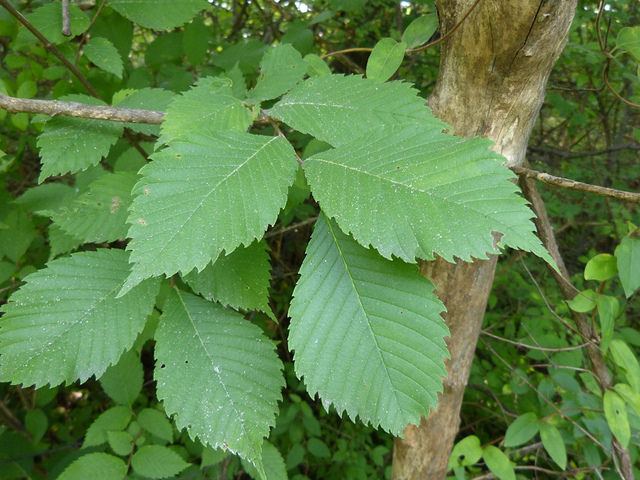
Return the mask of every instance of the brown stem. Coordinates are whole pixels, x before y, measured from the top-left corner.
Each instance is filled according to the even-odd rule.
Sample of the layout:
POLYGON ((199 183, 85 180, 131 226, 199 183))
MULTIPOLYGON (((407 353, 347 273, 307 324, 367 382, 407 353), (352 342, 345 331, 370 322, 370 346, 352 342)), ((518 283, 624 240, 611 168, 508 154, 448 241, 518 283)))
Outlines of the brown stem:
POLYGON ((107 106, 88 105, 83 103, 51 100, 23 99, 0 94, 0 107, 11 113, 17 113, 21 112, 30 113, 39 113, 53 116, 62 115, 82 118, 106 120, 121 122, 153 124, 158 124, 162 123, 165 112, 148 110, 130 109, 107 106))
POLYGON ((8 0, 0 0, 0 6, 2 6, 31 32, 35 36, 43 43, 44 47, 57 57, 69 71, 75 75, 76 77, 92 96, 97 98, 101 98, 100 94, 96 91, 80 71, 62 55, 60 51, 48 40, 17 10, 10 4, 8 0))
POLYGON ((640 194, 596 185, 589 184, 561 177, 554 176, 547 173, 541 172, 524 167, 516 166, 511 166, 511 170, 517 174, 528 178, 532 178, 548 184, 578 191, 596 194, 602 196, 614 198, 628 202, 640 204, 640 194))
POLYGON ((62 31, 63 35, 68 36, 72 35, 70 23, 69 10, 69 0, 62 0, 62 6, 61 4, 62 14, 62 31))

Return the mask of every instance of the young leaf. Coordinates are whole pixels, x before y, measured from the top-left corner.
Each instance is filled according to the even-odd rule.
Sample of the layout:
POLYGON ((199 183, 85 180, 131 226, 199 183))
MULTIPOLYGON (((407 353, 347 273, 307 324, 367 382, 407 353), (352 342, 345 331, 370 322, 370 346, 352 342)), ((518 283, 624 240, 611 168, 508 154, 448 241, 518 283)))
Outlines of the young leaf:
POLYGON ((515 471, 509 459, 501 450, 494 446, 490 445, 485 447, 483 453, 483 457, 485 462, 492 473, 501 480, 516 480, 515 471))
POLYGON ((175 98, 167 108, 167 113, 161 126, 161 133, 158 144, 167 143, 184 135, 191 135, 195 133, 212 134, 221 131, 231 131, 245 132, 251 124, 253 120, 251 111, 243 106, 242 102, 234 96, 231 79, 216 77, 204 77, 188 91, 175 98))
POLYGON ((259 328, 243 319, 239 314, 173 288, 165 305, 164 314, 156 333, 156 375, 158 399, 162 400, 168 414, 173 415, 178 429, 187 428, 189 435, 214 448, 228 449, 255 465, 262 474, 261 453, 263 440, 273 425, 284 381, 281 371, 282 365, 275 353, 273 344, 265 338, 259 328))
POLYGON ((367 78, 373 81, 381 83, 389 79, 398 69, 404 58, 404 53, 406 48, 406 44, 402 42, 398 43, 393 38, 382 38, 375 46, 368 59, 366 70, 367 78))
MULTIPOLYGON (((265 440, 263 444, 262 455, 262 461, 267 480, 288 480, 286 467, 283 459, 280 453, 275 446, 265 440)), ((259 478, 259 474, 256 468, 251 464, 243 460, 242 463, 243 467, 252 478, 259 478)))
POLYGON ((331 75, 331 71, 329 67, 325 61, 319 56, 315 54, 307 54, 303 59, 307 66, 307 71, 306 73, 310 76, 322 76, 331 75))
POLYGON ((540 434, 543 445, 545 449, 550 456, 562 470, 565 470, 567 465, 567 456, 564 441, 559 431, 554 425, 544 422, 540 422, 540 434))
POLYGON ((624 341, 617 339, 611 340, 610 347, 611 352, 615 364, 624 370, 628 382, 636 392, 640 393, 640 365, 636 356, 626 343, 624 341))
POLYGON ((568 306, 574 311, 581 313, 585 313, 590 312, 597 306, 597 302, 599 295, 591 289, 587 289, 578 293, 573 299, 567 302, 568 306))
POLYGON ((374 251, 361 247, 322 214, 318 219, 302 265, 289 312, 291 318, 289 345, 295 352, 295 369, 298 376, 303 376, 309 392, 319 394, 326 407, 333 404, 339 412, 346 411, 353 420, 358 416, 366 423, 381 427, 397 435, 410 423, 418 424, 421 415, 427 415, 431 407, 435 407, 445 373, 443 359, 447 354, 444 338, 448 331, 440 314, 445 308, 432 291, 434 286, 416 271, 415 267, 399 261, 392 262, 382 258, 374 251))
POLYGON ((127 237, 127 226, 126 221, 128 214, 127 210, 131 202, 131 190, 138 179, 137 175, 132 172, 117 172, 103 175, 90 185, 88 191, 77 198, 66 208, 53 212, 52 217, 53 222, 69 234, 86 242, 111 242, 127 237))
POLYGON ((623 399, 616 393, 610 390, 605 392, 603 402, 605 417, 613 435, 617 438, 623 448, 627 448, 630 440, 630 427, 626 409, 626 405, 623 399))
POLYGON ((123 63, 118 51, 114 45, 107 39, 100 37, 92 37, 83 48, 83 52, 90 61, 103 70, 113 74, 119 78, 122 78, 123 67, 123 63))
POLYGON ((412 21, 405 30, 402 36, 402 40, 407 46, 410 49, 417 47, 426 43, 432 36, 435 32, 438 26, 438 19, 436 13, 431 13, 429 14, 420 16, 412 21))
POLYGON ((163 274, 171 275, 179 271, 185 274, 195 268, 201 270, 224 250, 229 253, 242 244, 248 245, 261 236, 270 224, 275 222, 278 212, 285 204, 289 186, 293 183, 298 165, 293 148, 284 138, 230 132, 206 135, 190 135, 153 155, 154 161, 139 171, 143 176, 134 189, 135 198, 131 208, 129 236, 133 239, 127 248, 132 251, 133 270, 121 294, 147 277, 163 274))
POLYGON ((616 297, 605 295, 599 295, 597 298, 597 308, 600 325, 601 335, 601 340, 600 345, 604 353, 606 353, 609 347, 610 342, 613 337, 615 319, 619 311, 619 303, 616 297))
POLYGON ((509 425, 505 435, 504 446, 507 447, 511 447, 521 445, 527 442, 538 433, 538 419, 536 414, 531 411, 520 416, 509 425))
POLYGON ((615 252, 619 277, 623 287, 626 297, 629 298, 640 286, 640 238, 625 236, 620 243, 615 252))
MULTIPOLYGON (((39 178, 40 182, 52 175, 78 172, 99 163, 102 157, 107 155, 110 149, 122 135, 123 126, 117 122, 69 117, 57 117, 49 120, 45 125, 43 133, 38 136, 37 144, 40 151, 42 162, 42 167, 39 178)), ((62 96, 60 100, 80 102, 91 105, 105 105, 105 103, 95 98, 79 94, 62 96)))
POLYGON ((196 13, 208 6, 207 0, 110 0, 109 4, 114 10, 138 24, 144 27, 159 30, 166 30, 181 26, 195 16, 196 13))
POLYGON ((83 455, 68 466, 58 478, 58 480, 85 480, 88 478, 95 478, 97 472, 99 472, 99 476, 101 480, 122 480, 126 475, 127 471, 127 467, 123 460, 112 455, 104 453, 97 452, 83 455))
POLYGON ((4 381, 40 386, 46 384, 56 385, 63 382, 84 381, 94 374, 98 377, 112 364, 118 360, 124 350, 131 348, 153 306, 159 283, 154 281, 142 283, 129 295, 116 299, 115 295, 120 289, 129 272, 128 254, 121 250, 100 249, 92 252, 82 252, 50 262, 47 267, 30 275, 23 286, 11 296, 8 304, 3 307, 5 313, 0 322, 0 378, 4 381))
POLYGON ((433 130, 406 126, 376 129, 337 148, 314 155, 306 160, 303 167, 313 195, 329 217, 334 217, 342 230, 350 233, 363 246, 373 245, 386 259, 393 255, 408 262, 415 262, 416 258, 432 259, 436 253, 450 262, 454 256, 463 260, 487 258, 487 253, 498 253, 492 231, 504 234, 497 245, 530 251, 554 265, 550 256, 534 233, 533 214, 519 194, 517 186, 508 180, 515 176, 501 164, 502 158, 488 149, 490 142, 482 138, 462 139, 433 130))
POLYGON ((614 387, 615 391, 635 410, 636 415, 640 415, 640 393, 635 391, 627 384, 618 383, 614 387))
POLYGON ((585 266, 584 275, 585 280, 595 280, 601 282, 608 280, 617 274, 617 269, 615 257, 609 254, 599 254, 590 259, 585 266))
POLYGON ((121 431, 125 429, 131 420, 131 412, 127 407, 121 406, 117 406, 109 409, 100 414, 93 422, 88 429, 83 445, 84 448, 100 445, 108 441, 107 433, 110 431, 121 431))
POLYGON ((450 456, 448 469, 455 468, 458 466, 469 466, 475 464, 482 456, 483 451, 482 450, 480 441, 478 437, 474 435, 469 435, 455 445, 450 456))
POLYGON ((306 64, 304 63, 300 54, 294 47, 288 44, 280 44, 267 50, 262 59, 260 65, 261 74, 254 89, 249 92, 247 101, 251 103, 257 103, 277 97, 289 90, 301 80, 306 71, 306 64))
POLYGON ((194 291, 211 301, 217 301, 224 305, 228 305, 236 309, 259 310, 266 313, 270 312, 268 301, 268 289, 271 276, 270 271, 269 256, 266 250, 267 246, 264 242, 254 242, 248 247, 239 247, 229 254, 219 256, 216 261, 208 265, 200 272, 193 271, 183 278, 194 291))
POLYGON ((127 456, 131 453, 135 440, 133 436, 129 432, 123 431, 106 431, 109 447, 118 455, 123 456, 127 456))
POLYGON ((306 133, 335 146, 350 142, 364 133, 378 127, 387 127, 407 125, 420 125, 423 129, 436 132, 449 128, 446 124, 432 115, 430 109, 425 106, 425 100, 417 96, 417 91, 408 84, 400 82, 390 82, 382 84, 357 76, 328 75, 309 79, 295 87, 267 112, 271 115, 282 120, 300 132, 306 133))
POLYGON ((138 353, 132 349, 122 355, 117 364, 108 368, 100 378, 100 382, 105 393, 117 403, 131 406, 140 393, 143 383, 143 367, 138 353))
POLYGON ((189 466, 176 452, 166 447, 158 445, 147 445, 141 447, 133 456, 131 460, 132 467, 135 473, 142 476, 154 479, 160 479, 175 476, 189 466))
POLYGON ((154 409, 148 408, 144 408, 138 415, 137 420, 140 426, 148 432, 157 437, 169 443, 173 441, 173 429, 170 422, 164 413, 154 409))
POLYGON ((632 27, 625 27, 620 30, 617 37, 615 47, 617 49, 628 52, 638 61, 640 61, 640 26, 636 26, 632 27))

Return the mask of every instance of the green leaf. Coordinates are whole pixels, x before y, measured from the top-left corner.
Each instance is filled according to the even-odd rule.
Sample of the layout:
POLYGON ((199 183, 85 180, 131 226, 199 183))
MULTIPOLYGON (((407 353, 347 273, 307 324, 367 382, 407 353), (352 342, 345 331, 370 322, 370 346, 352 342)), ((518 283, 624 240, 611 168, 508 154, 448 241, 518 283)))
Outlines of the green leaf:
POLYGON ((584 274, 585 280, 595 280, 601 282, 608 280, 616 275, 617 269, 616 261, 614 256, 610 254, 599 254, 589 260, 585 267, 584 274))
POLYGON ((209 28, 204 23, 202 17, 195 17, 193 21, 184 27, 183 44, 182 43, 183 49, 187 58, 192 65, 199 65, 204 59, 207 53, 208 45, 209 28))
POLYGON ((309 79, 294 88, 269 110, 268 114, 282 120, 298 131, 306 133, 335 146, 347 144, 364 133, 378 127, 387 127, 407 125, 420 125, 425 129, 436 132, 449 128, 446 124, 432 115, 430 109, 425 106, 425 100, 417 96, 417 91, 408 84, 401 82, 390 82, 382 84, 357 76, 328 75, 309 79))
POLYGON ((0 229, 0 258, 4 255, 14 262, 18 262, 22 256, 26 253, 29 247, 38 234, 30 216, 21 208, 13 208, 2 221, 6 227, 0 229))
POLYGON ((270 271, 269 256, 266 250, 267 246, 264 242, 254 242, 248 247, 239 247, 229 254, 219 256, 217 260, 200 272, 193 271, 183 278, 194 291, 211 301, 217 301, 224 305, 228 305, 236 309, 257 310, 269 313, 268 296, 269 283, 271 276, 270 271))
POLYGON ((173 415, 178 429, 186 428, 190 436, 214 448, 228 449, 255 465, 262 474, 261 453, 263 440, 273 425, 284 381, 281 371, 282 365, 275 352, 273 344, 263 336, 260 328, 244 320, 239 314, 173 288, 167 300, 156 334, 156 361, 155 375, 158 398, 162 401, 168 414, 173 415))
POLYGON ((558 429, 552 424, 544 422, 540 422, 540 434, 543 445, 545 449, 550 456, 562 470, 565 470, 567 465, 567 455, 564 441, 558 429))
POLYGON ((455 468, 459 466, 469 466, 475 464, 482 456, 482 450, 480 441, 478 437, 474 435, 471 435, 464 438, 455 445, 453 449, 450 457, 448 469, 455 468))
POLYGON ((100 382, 104 392, 117 403, 124 405, 132 405, 140 393, 143 385, 143 367, 138 353, 132 349, 122 355, 117 364, 108 368, 100 378, 100 382))
POLYGON ((129 271, 127 252, 114 249, 100 249, 92 252, 83 252, 49 262, 47 267, 28 276, 24 285, 10 297, 9 303, 3 307, 5 313, 0 322, 0 378, 4 381, 40 386, 46 384, 56 385, 63 382, 84 381, 93 375, 100 376, 110 364, 116 363, 123 351, 131 347, 144 326, 147 315, 151 312, 158 289, 158 282, 152 281, 143 283, 129 295, 116 299, 115 295, 121 287, 129 271))
POLYGON ((36 444, 42 439, 48 427, 48 419, 45 413, 40 409, 34 409, 27 412, 25 416, 25 429, 31 434, 33 443, 36 444))
POLYGON ((307 54, 303 59, 307 66, 307 74, 312 77, 315 76, 322 76, 331 75, 331 71, 329 67, 325 61, 319 56, 314 54, 307 54))
MULTIPOLYGON (((70 39, 62 33, 62 10, 60 2, 48 2, 37 8, 31 13, 26 16, 27 20, 48 40, 54 44, 60 44, 70 39)), ((88 28, 90 21, 86 14, 75 5, 70 3, 69 8, 69 17, 72 36, 80 35, 88 28)), ((26 43, 32 43, 36 41, 36 37, 29 31, 25 27, 21 26, 14 47, 15 48, 26 43)))
POLYGON ((628 299, 640 286, 640 238, 625 236, 622 240, 617 248, 615 253, 617 264, 618 274, 626 296, 628 299))
POLYGON ((618 394, 612 391, 606 391, 604 395, 603 406, 606 420, 612 433, 617 439, 623 448, 627 448, 630 440, 630 427, 627 414, 625 402, 618 394))
POLYGON ((141 26, 157 30, 166 30, 181 26, 192 18, 200 11, 208 6, 207 0, 110 0, 108 5, 124 16, 141 26))
POLYGON ((127 471, 127 467, 123 460, 109 454, 97 452, 84 455, 80 457, 68 466, 58 478, 58 480, 85 480, 88 478, 95 478, 98 471, 101 480, 122 480, 126 475, 127 471))
MULTIPOLYGON (((170 103, 176 96, 173 92, 160 88, 144 88, 137 90, 126 90, 114 93, 113 104, 121 108, 142 109, 161 111, 166 111, 170 103)), ((125 123, 126 127, 138 133, 142 133, 148 135, 159 135, 160 130, 160 126, 156 125, 149 125, 137 123, 125 123)))
POLYGON ((143 176, 134 189, 135 198, 131 208, 129 235, 132 239, 127 248, 132 251, 131 259, 135 264, 123 292, 150 276, 164 274, 171 275, 179 271, 185 274, 196 268, 200 271, 223 251, 230 252, 242 244, 249 245, 263 234, 267 227, 275 222, 279 210, 285 205, 288 189, 294 181, 298 164, 292 146, 283 138, 229 132, 209 135, 192 135, 185 138, 185 142, 174 141, 171 146, 153 155, 154 161, 139 171, 143 176))
MULTIPOLYGON (((107 155, 111 147, 121 137, 123 130, 123 126, 117 122, 110 121, 67 117, 56 117, 46 122, 43 133, 38 136, 37 144, 40 151, 42 162, 42 167, 39 178, 40 182, 52 175, 78 172, 99 163, 103 156, 107 155)), ((60 100, 80 102, 91 105, 105 105, 105 103, 95 98, 79 94, 62 96, 60 100)))
POLYGON ((432 13, 418 17, 411 22, 405 30, 402 36, 402 40, 407 46, 407 48, 412 49, 426 43, 434 34, 438 27, 438 19, 436 13, 432 13))
POLYGON ((531 411, 520 416, 509 425, 505 435, 504 446, 507 447, 511 447, 521 445, 527 442, 537 434, 539 426, 537 415, 531 411))
POLYGON ((83 444, 83 448, 100 445, 108 441, 107 433, 110 431, 123 431, 127 426, 131 419, 131 412, 127 407, 121 406, 117 406, 109 409, 99 415, 93 422, 88 429, 83 444))
POLYGON ((330 458, 331 454, 330 450, 325 443, 321 440, 317 438, 310 438, 307 443, 307 450, 314 456, 318 458, 330 458))
POLYGON ((173 441, 173 429, 170 422, 164 413, 154 409, 148 408, 144 408, 138 415, 137 420, 140 426, 148 432, 157 437, 169 443, 173 441))
POLYGON ((127 456, 131 453, 135 441, 133 436, 129 432, 123 431, 107 431, 106 433, 109 446, 117 455, 123 456, 127 456))
POLYGON ((303 376, 309 392, 319 394, 326 408, 332 403, 339 412, 346 411, 353 420, 358 416, 366 423, 381 427, 397 435, 410 423, 416 424, 437 402, 437 393, 442 391, 442 378, 445 374, 443 359, 447 354, 444 338, 449 333, 440 314, 445 309, 433 292, 433 284, 417 272, 416 267, 402 262, 385 260, 374 251, 361 247, 322 214, 318 219, 302 265, 289 312, 291 318, 289 346, 295 353, 295 369, 298 376, 303 376))
POLYGON ((640 366, 637 357, 625 342, 618 339, 611 340, 610 347, 611 352, 615 364, 624 370, 628 382, 636 392, 640 393, 640 366))
POLYGON ((550 256, 534 233, 533 214, 511 180, 515 176, 501 163, 504 159, 488 149, 490 142, 482 138, 462 139, 433 130, 406 126, 374 130, 337 148, 316 154, 305 161, 303 167, 314 197, 329 217, 334 217, 342 230, 350 233, 361 245, 374 247, 387 259, 393 255, 408 262, 415 262, 416 258, 434 259, 434 252, 450 262, 455 257, 464 260, 487 258, 487 253, 499 253, 498 245, 530 251, 554 264, 550 256), (498 243, 491 232, 499 232, 503 235, 498 243))
POLYGON ((51 217, 53 222, 69 234, 86 242, 92 242, 96 243, 111 242, 126 238, 128 227, 126 223, 128 214, 127 210, 131 202, 131 190, 138 179, 137 175, 132 172, 117 172, 103 175, 90 185, 88 191, 74 200, 68 208, 63 208, 53 213, 51 217))
POLYGON ((369 57, 366 67, 366 74, 368 79, 373 81, 382 83, 389 79, 398 69, 404 58, 404 53, 406 48, 406 44, 402 42, 398 43, 393 38, 383 38, 376 43, 369 57))
POLYGON ((640 393, 635 391, 628 385, 619 383, 614 386, 615 391, 635 410, 636 415, 640 415, 640 393))
POLYGON ((255 88, 249 92, 247 101, 251 103, 257 103, 277 97, 294 87, 302 78, 306 71, 306 66, 300 54, 294 47, 289 44, 280 44, 276 46, 268 49, 265 53, 260 64, 260 74, 255 88))
POLYGON ((587 289, 578 293, 573 299, 567 302, 568 306, 574 311, 581 313, 585 313, 590 312, 597 306, 597 302, 599 295, 591 289, 587 289))
POLYGON ((122 78, 123 68, 123 63, 119 53, 115 46, 110 41, 105 38, 99 37, 92 37, 89 41, 83 48, 83 53, 90 61, 103 70, 113 74, 119 78, 122 78))
POLYGON ((628 52, 638 61, 640 61, 640 26, 635 26, 633 27, 625 27, 620 30, 617 37, 615 48, 628 52))
POLYGON ((60 183, 47 183, 34 186, 28 189, 19 197, 13 202, 20 205, 26 210, 39 215, 43 215, 42 211, 45 210, 53 211, 68 204, 76 195, 74 188, 68 185, 60 183))
POLYGON ((490 445, 485 447, 483 453, 483 457, 485 462, 492 473, 501 480, 516 480, 515 472, 509 459, 501 450, 494 446, 490 445))
POLYGON ((170 477, 176 475, 188 467, 189 463, 185 462, 177 453, 167 447, 156 445, 148 445, 140 448, 133 456, 131 460, 133 471, 142 476, 154 479, 160 479, 170 477))
POLYGON ((615 320, 619 312, 619 303, 616 297, 605 295, 599 295, 597 298, 597 307, 599 322, 600 322, 601 338, 600 345, 604 354, 608 350, 609 344, 613 336, 615 320))
MULTIPOLYGON (((283 459, 279 451, 269 442, 265 440, 263 444, 262 455, 262 461, 267 480, 288 480, 286 467, 283 459)), ((252 478, 259 478, 259 474, 256 468, 251 464, 243 460, 242 462, 243 467, 252 478)))
POLYGON ((158 143, 167 143, 184 135, 190 135, 197 133, 213 135, 220 131, 232 131, 245 132, 251 124, 253 120, 251 111, 243 106, 242 102, 234 96, 231 79, 216 77, 205 77, 188 91, 175 98, 167 108, 167 113, 161 126, 161 134, 158 143))
POLYGON ((75 237, 65 232, 57 225, 51 224, 48 230, 48 239, 50 250, 49 260, 52 260, 62 254, 68 253, 75 249, 83 243, 82 240, 75 237))

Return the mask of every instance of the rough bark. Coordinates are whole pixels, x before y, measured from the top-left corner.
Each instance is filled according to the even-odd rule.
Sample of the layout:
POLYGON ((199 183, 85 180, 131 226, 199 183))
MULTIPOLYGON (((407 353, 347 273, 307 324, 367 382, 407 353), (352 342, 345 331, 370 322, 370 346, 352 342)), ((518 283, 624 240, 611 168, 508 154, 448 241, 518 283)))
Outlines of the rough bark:
MULTIPOLYGON (((480 134, 495 141, 494 149, 505 156, 510 166, 522 166, 529 137, 543 100, 547 81, 552 68, 565 45, 577 0, 550 1, 532 0, 482 0, 453 35, 443 43, 438 81, 429 102, 435 114, 450 124, 457 135, 466 137, 480 134)), ((422 271, 433 280, 448 310, 445 319, 452 333, 448 343, 452 359, 446 363, 448 374, 438 408, 417 427, 407 426, 404 439, 395 439, 392 477, 396 480, 444 479, 450 453, 459 425, 459 412, 486 306, 497 261, 493 258, 487 261, 452 264, 439 260, 421 265, 422 271)), ((438 0, 436 4, 443 34, 454 27, 473 4, 475 0, 438 0)))

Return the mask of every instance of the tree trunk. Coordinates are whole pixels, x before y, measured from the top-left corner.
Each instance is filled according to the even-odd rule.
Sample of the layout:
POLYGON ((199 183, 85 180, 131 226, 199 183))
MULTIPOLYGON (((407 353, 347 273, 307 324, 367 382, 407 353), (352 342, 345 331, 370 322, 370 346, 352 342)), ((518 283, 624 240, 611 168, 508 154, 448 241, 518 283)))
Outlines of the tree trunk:
MULTIPOLYGON (((429 102, 436 115, 451 125, 455 134, 465 137, 480 135, 495 141, 494 149, 506 157, 509 165, 523 165, 529 136, 543 101, 548 77, 566 42, 577 0, 550 1, 538 0, 481 0, 449 39, 443 43, 438 81, 429 102)), ((448 308, 445 318, 451 332, 448 344, 452 358, 447 363, 447 376, 437 411, 432 411, 428 419, 423 418, 419 427, 409 426, 404 431, 405 439, 396 438, 394 446, 393 475, 394 480, 436 480, 445 478, 449 455, 459 427, 459 412, 495 271, 496 258, 484 261, 450 264, 439 259, 421 264, 421 271, 435 282, 438 294, 448 308)), ((442 34, 452 29, 473 6, 475 0, 436 0, 442 34)))

